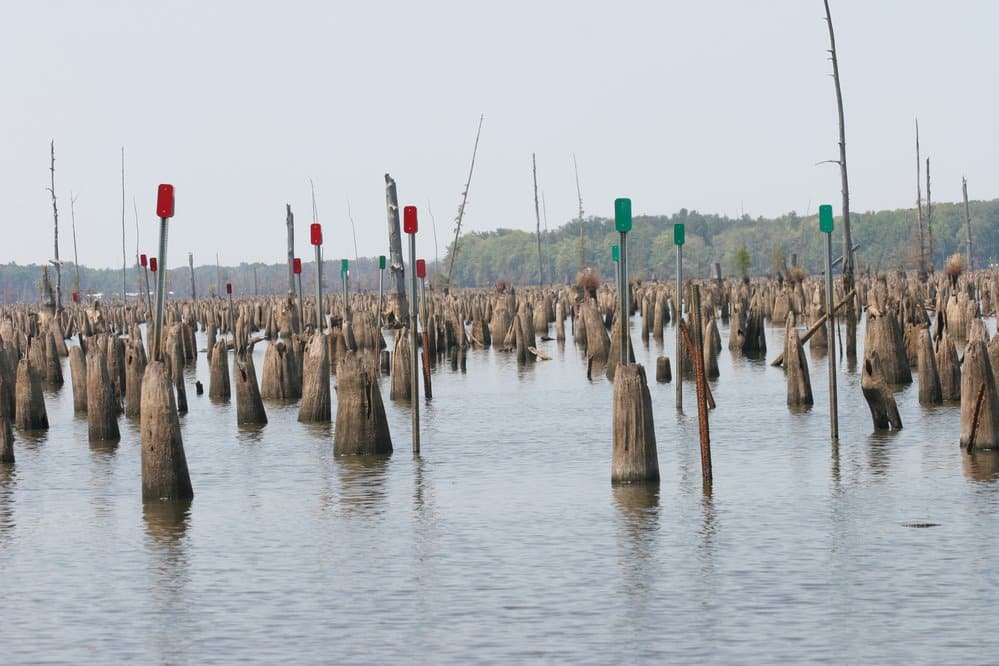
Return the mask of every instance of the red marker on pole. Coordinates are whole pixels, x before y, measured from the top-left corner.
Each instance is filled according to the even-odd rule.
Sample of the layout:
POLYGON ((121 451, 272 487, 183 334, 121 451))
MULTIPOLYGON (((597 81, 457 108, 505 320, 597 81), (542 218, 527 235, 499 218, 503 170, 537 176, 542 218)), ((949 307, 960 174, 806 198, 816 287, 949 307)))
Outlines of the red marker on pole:
POLYGON ((411 281, 410 307, 411 359, 412 432, 413 454, 420 454, 419 404, 419 387, 418 378, 419 372, 418 335, 417 331, 418 327, 417 307, 416 303, 417 295, 416 246, 415 237, 418 228, 417 211, 416 206, 404 206, 404 231, 410 236, 409 253, 410 265, 413 269, 411 281))
POLYGON ((158 260, 164 263, 164 271, 157 272, 156 305, 154 320, 155 329, 152 344, 152 361, 161 361, 160 353, 163 323, 163 316, 166 294, 165 288, 166 276, 168 225, 168 219, 173 217, 175 212, 175 199, 174 186, 170 184, 159 184, 157 194, 157 215, 160 219, 159 254, 158 260))
POLYGON ((318 223, 312 223, 310 229, 310 236, 311 244, 315 247, 316 267, 316 310, 318 331, 322 334, 324 328, 321 283, 322 278, 321 247, 323 241, 321 225, 318 223))
POLYGON ((144 268, 147 267, 147 255, 145 254, 140 254, 140 266, 144 268))
POLYGON ((293 273, 296 275, 300 275, 302 272, 302 263, 300 258, 296 257, 293 260, 293 273))
POLYGON ((232 293, 232 287, 231 283, 226 283, 226 293, 231 295, 232 293))
POLYGON ((310 234, 311 244, 315 246, 321 245, 323 241, 322 236, 322 231, 320 223, 312 223, 310 229, 310 234))
POLYGON ((416 273, 418 278, 422 279, 426 277, 426 263, 424 259, 416 259, 416 273))
POLYGON ((152 256, 149 260, 149 270, 154 273, 156 273, 158 269, 157 258, 152 256))

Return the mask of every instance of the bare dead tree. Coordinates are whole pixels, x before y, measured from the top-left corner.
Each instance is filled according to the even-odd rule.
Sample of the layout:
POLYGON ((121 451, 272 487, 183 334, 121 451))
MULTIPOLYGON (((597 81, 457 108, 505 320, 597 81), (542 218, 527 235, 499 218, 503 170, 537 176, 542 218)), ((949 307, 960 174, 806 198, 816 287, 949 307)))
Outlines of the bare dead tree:
POLYGON ((54 178, 54 165, 55 161, 54 152, 54 139, 50 144, 50 161, 51 185, 48 189, 51 195, 54 219, 54 257, 50 262, 55 266, 56 272, 55 301, 55 311, 60 312, 62 308, 61 305, 61 263, 59 257, 58 228, 58 219, 57 198, 55 193, 54 178))
MULTIPOLYGON (((121 193, 122 197, 121 214, 122 242, 123 278, 123 287, 122 294, 123 302, 127 302, 126 274, 127 270, 126 249, 125 226, 125 176, 124 147, 121 147, 121 193)), ((161 270, 166 270, 166 267, 162 265, 161 270)))
MULTIPOLYGON (((852 241, 849 210, 849 194, 843 101, 833 25, 828 0, 823 0, 829 36, 830 46, 829 52, 832 64, 839 128, 839 163, 841 179, 844 270, 843 279, 844 290, 847 294, 854 289, 854 246, 852 241)), ((847 358, 856 358, 856 340, 857 312, 852 303, 846 307, 847 349, 847 358)))
POLYGON ((428 214, 431 218, 435 250, 435 265, 438 272, 439 272, 440 268, 439 249, 437 235, 436 224, 429 198, 428 200, 428 214))
POLYGON ((294 216, 290 206, 291 205, 286 203, 287 250, 287 256, 289 287, 288 292, 290 296, 295 294, 294 259, 294 216))
POLYGON ((586 265, 583 213, 583 201, 581 195, 581 190, 579 181, 578 166, 575 154, 573 154, 573 160, 575 175, 575 179, 577 191, 578 207, 579 244, 580 268, 581 273, 585 269, 586 265))
POLYGON ((71 223, 73 240, 74 258, 74 265, 75 273, 73 289, 73 293, 80 294, 80 273, 77 248, 77 241, 75 225, 75 202, 77 198, 70 190, 71 206, 71 223))
POLYGON ((919 250, 918 277, 920 281, 925 282, 928 274, 927 271, 926 250, 922 201, 921 184, 921 159, 920 152, 918 119, 915 120, 915 138, 917 177, 917 200, 916 198, 919 250))
POLYGON ((928 269, 931 274, 934 270, 934 248, 932 230, 932 210, 930 186, 930 160, 928 156, 926 159, 926 223, 928 242, 928 269))
POLYGON ((484 114, 480 114, 480 118, 473 149, 473 153, 468 176, 462 196, 461 201, 456 218, 455 238, 452 247, 447 277, 447 285, 450 289, 454 264, 458 253, 459 245, 460 230, 467 201, 468 193, 472 176, 474 170, 474 166, 484 114))
MULTIPOLYGON (((347 204, 348 218, 351 226, 354 248, 355 266, 357 270, 359 270, 359 266, 356 236, 356 230, 354 221, 352 215, 350 203, 348 197, 347 204)), ((355 284, 360 292, 360 280, 359 277, 355 284)))
POLYGON ((539 286, 544 286, 544 279, 543 264, 541 242, 541 222, 537 182, 536 156, 532 152, 532 167, 534 194, 534 203, 536 219, 536 230, 539 268, 538 281, 539 286))
POLYGON ((962 188, 966 227, 966 254, 968 267, 969 271, 973 269, 972 238, 971 231, 971 222, 967 188, 967 182, 966 177, 962 176, 962 188))
POLYGON ((403 258, 398 200, 396 184, 394 180, 389 174, 385 174, 387 217, 389 237, 391 288, 386 297, 385 311, 390 313, 395 323, 404 324, 409 321, 408 303, 405 291, 405 270, 403 258))

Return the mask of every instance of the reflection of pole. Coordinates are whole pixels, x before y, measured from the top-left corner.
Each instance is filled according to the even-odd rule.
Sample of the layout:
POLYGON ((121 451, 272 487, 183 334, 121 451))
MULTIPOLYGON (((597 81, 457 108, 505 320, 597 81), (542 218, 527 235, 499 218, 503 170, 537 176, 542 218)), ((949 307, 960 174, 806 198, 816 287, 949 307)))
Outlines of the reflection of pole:
POLYGON ((629 297, 627 279, 627 264, 626 233, 620 232, 618 274, 618 285, 620 305, 620 362, 621 366, 627 365, 629 361, 628 310, 628 303, 629 297))
POLYGON ((834 321, 835 317, 833 302, 833 283, 831 265, 831 233, 825 233, 825 256, 826 310, 828 315, 829 363, 830 422, 831 436, 834 441, 838 439, 838 413, 835 347, 832 343, 836 330, 834 321))
POLYGON ((421 304, 421 314, 424 324, 422 334, 422 369, 425 398, 429 401, 432 397, 432 389, 429 362, 429 341, 428 328, 429 314, 426 303, 426 294, 425 279, 421 277, 420 280, 421 304))
POLYGON ((163 325, 167 256, 168 218, 160 217, 160 226, 159 253, 158 257, 159 267, 157 274, 155 325, 153 344, 153 361, 161 360, 160 350, 163 325))
POLYGON ((321 245, 315 244, 316 266, 316 284, 317 316, 317 329, 320 334, 324 332, 322 304, 321 275, 321 245))
POLYGON ((416 242, 415 233, 409 233, 409 252, 411 276, 410 307, 411 359, 411 379, 413 450, 414 454, 420 454, 419 399, 419 384, 418 380, 419 370, 418 342, 417 333, 418 324, 417 309, 417 279, 415 267, 416 259, 416 242))
POLYGON ((675 310, 676 322, 676 339, 675 348, 677 376, 675 386, 675 405, 676 409, 682 409, 683 347, 683 340, 681 331, 679 327, 679 322, 682 317, 682 244, 676 244, 676 306, 675 310))

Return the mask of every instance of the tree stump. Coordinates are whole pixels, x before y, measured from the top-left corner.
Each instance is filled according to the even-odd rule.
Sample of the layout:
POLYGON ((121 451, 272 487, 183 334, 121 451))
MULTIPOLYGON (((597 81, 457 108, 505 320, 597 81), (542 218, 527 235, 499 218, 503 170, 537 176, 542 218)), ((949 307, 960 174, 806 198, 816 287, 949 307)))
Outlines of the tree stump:
POLYGON ((183 372, 185 362, 182 343, 182 329, 180 324, 175 324, 169 328, 166 344, 166 353, 169 358, 168 366, 172 375, 176 392, 176 404, 179 414, 186 414, 188 410, 186 391, 183 372))
POLYGON ((665 356, 661 356, 657 358, 656 367, 656 381, 659 383, 668 383, 671 381, 672 377, 669 357, 665 356))
POLYGON ((233 367, 234 382, 236 386, 237 420, 237 425, 262 425, 268 422, 261 397, 252 356, 252 347, 243 351, 236 352, 233 367))
POLYGON ((917 369, 919 384, 919 394, 918 398, 920 404, 939 404, 943 402, 941 383, 937 368, 936 359, 930 332, 927 326, 917 326, 917 369))
POLYGON ((141 415, 141 389, 143 377, 147 363, 144 347, 140 339, 130 340, 126 348, 124 363, 126 380, 125 385, 125 416, 130 419, 141 415))
POLYGON ((15 392, 15 426, 21 430, 35 430, 48 429, 49 425, 40 379, 37 371, 28 359, 24 358, 19 361, 17 369, 15 392))
POLYGON ((0 373, 0 463, 15 463, 15 457, 13 445, 14 439, 12 425, 12 415, 9 402, 3 397, 10 388, 8 378, 2 373, 0 373))
POLYGON ((112 383, 108 371, 106 354, 101 344, 94 344, 87 356, 87 393, 88 438, 91 443, 100 442, 116 442, 120 440, 120 434, 116 417, 118 413, 112 383))
POLYGON ((390 400, 410 401, 412 396, 411 385, 411 352, 407 331, 407 329, 397 329, 394 350, 392 356, 392 365, 390 395, 390 400))
POLYGON ((69 351, 69 361, 73 394, 74 413, 86 413, 87 409, 87 363, 81 346, 72 346, 69 351))
MULTIPOLYGON (((302 396, 302 387, 299 379, 295 355, 285 343, 280 340, 269 344, 265 355, 262 373, 260 391, 261 397, 265 399, 286 400, 296 400, 302 396)), ((328 380, 328 366, 326 379, 328 380)))
POLYGON ((304 373, 304 383, 300 408, 298 418, 299 422, 314 422, 329 423, 331 419, 331 399, 329 362, 326 336, 316 332, 308 343, 303 361, 304 373))
POLYGON ((657 454, 651 398, 648 390, 644 369, 641 364, 633 363, 619 366, 615 372, 613 391, 612 426, 613 438, 611 476, 612 483, 627 483, 659 480, 660 476, 657 454))
POLYGON ((962 447, 974 450, 989 450, 999 448, 999 396, 997 396, 995 378, 988 356, 986 344, 978 338, 969 342, 965 352, 961 383, 961 430, 960 443, 962 447))
POLYGON ((810 375, 806 355, 797 330, 789 319, 786 330, 784 357, 784 365, 787 386, 786 397, 787 406, 809 406, 814 404, 813 394, 810 382, 810 375))
POLYGON ((861 384, 862 391, 870 409, 875 429, 902 429, 902 424, 896 402, 886 380, 878 351, 870 351, 865 354, 861 384))
POLYGON ((216 342, 210 354, 210 365, 209 398, 213 400, 228 401, 231 396, 231 386, 229 377, 228 356, 228 345, 224 339, 216 342))
POLYGON ((61 367, 61 362, 55 337, 51 329, 45 333, 45 366, 44 381, 47 386, 56 388, 61 387, 64 383, 64 379, 61 367))
POLYGON ((865 357, 868 352, 876 351, 881 362, 886 382, 894 385, 906 383, 911 383, 912 379, 908 358, 905 352, 902 333, 894 314, 890 311, 882 313, 873 308, 869 308, 867 326, 864 343, 865 357))
POLYGON ((959 401, 961 397, 961 368, 955 344, 945 329, 942 336, 937 342, 936 355, 936 364, 941 387, 942 400, 949 402, 959 401))
POLYGON ((363 358, 354 353, 349 353, 340 362, 337 371, 337 408, 334 438, 334 455, 369 455, 390 454, 393 449, 387 420, 376 376, 367 366, 363 358))
POLYGON ((181 433, 170 373, 162 361, 154 361, 147 366, 142 382, 142 400, 140 424, 142 493, 143 501, 191 499, 193 494, 181 433))

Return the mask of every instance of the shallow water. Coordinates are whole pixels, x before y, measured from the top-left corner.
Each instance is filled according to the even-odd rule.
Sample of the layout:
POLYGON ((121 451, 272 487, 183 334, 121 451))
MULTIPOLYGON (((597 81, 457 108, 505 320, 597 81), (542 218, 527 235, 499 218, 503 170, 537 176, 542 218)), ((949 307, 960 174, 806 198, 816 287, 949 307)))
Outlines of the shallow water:
POLYGON ((783 372, 767 364, 780 350, 783 330, 769 327, 767 361, 722 354, 710 423, 715 480, 712 494, 702 492, 694 383, 684 382, 685 413, 674 410, 674 385, 654 383, 655 356, 674 353, 671 327, 664 344, 636 342, 636 355, 649 372, 662 481, 658 488, 610 486, 611 385, 600 373, 588 382, 582 356, 572 343, 539 343, 554 359, 518 369, 512 354, 470 350, 465 373, 442 364, 433 369, 433 401, 422 407, 422 456, 411 455, 409 410, 388 400, 387 379, 381 384, 396 453, 383 459, 333 458, 332 428, 298 424, 297 405, 267 404, 268 426, 237 428, 233 404, 215 404, 193 392, 194 378, 209 383, 204 355, 188 373, 189 413, 180 420, 195 496, 190 504, 141 503, 138 422, 122 419, 120 445, 88 447, 86 419, 74 418, 68 364, 64 388, 46 397, 52 429, 40 435, 17 434, 15 466, 0 466, 0 662, 185 663, 209 662, 378 663, 558 662, 563 663, 988 662, 996 659, 989 621, 999 597, 999 574, 990 559, 999 541, 999 457, 983 452, 970 457, 959 449, 959 406, 921 408, 916 383, 897 394, 904 430, 874 435, 856 370, 839 363, 840 443, 829 441, 826 357, 808 353, 816 405, 805 411, 786 408, 783 372))

